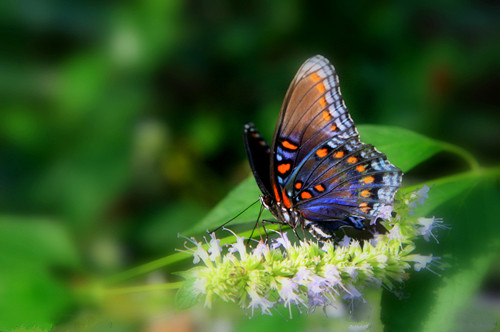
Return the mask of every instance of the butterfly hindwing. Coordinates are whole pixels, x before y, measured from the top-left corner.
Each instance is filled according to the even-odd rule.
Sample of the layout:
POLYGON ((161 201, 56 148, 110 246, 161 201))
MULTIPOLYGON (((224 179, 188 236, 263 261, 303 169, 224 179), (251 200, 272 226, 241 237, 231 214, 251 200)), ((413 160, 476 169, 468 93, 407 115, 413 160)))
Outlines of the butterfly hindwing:
POLYGON ((342 211, 346 217, 352 214, 369 218, 379 216, 386 206, 391 206, 395 192, 399 188, 401 172, 386 160, 385 155, 377 151, 373 146, 352 139, 339 146, 324 157, 312 156, 305 161, 297 171, 293 181, 303 183, 302 190, 294 191, 296 206, 303 211, 306 218, 312 218, 313 213, 321 213, 327 218, 332 207, 336 208, 336 219, 342 211), (303 197, 303 190, 308 190, 312 195, 303 197))

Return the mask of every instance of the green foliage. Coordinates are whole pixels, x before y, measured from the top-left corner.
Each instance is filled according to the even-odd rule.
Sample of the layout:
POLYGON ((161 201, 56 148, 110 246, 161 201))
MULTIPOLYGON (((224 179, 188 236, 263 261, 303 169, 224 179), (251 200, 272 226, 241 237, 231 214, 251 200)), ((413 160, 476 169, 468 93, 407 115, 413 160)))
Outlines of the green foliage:
POLYGON ((194 278, 188 278, 183 284, 176 294, 176 308, 179 310, 184 310, 196 305, 199 301, 201 294, 194 291, 193 285, 197 280, 194 278))
POLYGON ((54 322, 59 320, 72 303, 70 289, 52 270, 57 269, 61 271, 80 266, 78 255, 69 235, 62 227, 53 220, 46 220, 38 218, 28 218, 1 216, 0 221, 0 271, 0 311, 2 315, 0 322, 0 330, 8 330, 18 327, 46 329, 51 328, 54 322))
POLYGON ((407 172, 417 165, 428 159, 443 149, 442 144, 437 141, 403 128, 382 126, 362 125, 358 127, 362 141, 374 145, 377 149, 386 154, 389 160, 400 168, 403 172, 407 172))

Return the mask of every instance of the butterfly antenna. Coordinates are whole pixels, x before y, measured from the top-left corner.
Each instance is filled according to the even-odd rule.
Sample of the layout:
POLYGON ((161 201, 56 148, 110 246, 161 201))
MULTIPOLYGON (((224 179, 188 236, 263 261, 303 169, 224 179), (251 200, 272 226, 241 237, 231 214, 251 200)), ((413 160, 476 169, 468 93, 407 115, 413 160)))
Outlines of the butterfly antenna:
POLYGON ((259 199, 254 202, 242 211, 232 218, 221 225, 215 229, 211 231, 210 232, 210 233, 215 232, 219 230, 226 225, 238 217, 254 205, 261 200, 259 199))

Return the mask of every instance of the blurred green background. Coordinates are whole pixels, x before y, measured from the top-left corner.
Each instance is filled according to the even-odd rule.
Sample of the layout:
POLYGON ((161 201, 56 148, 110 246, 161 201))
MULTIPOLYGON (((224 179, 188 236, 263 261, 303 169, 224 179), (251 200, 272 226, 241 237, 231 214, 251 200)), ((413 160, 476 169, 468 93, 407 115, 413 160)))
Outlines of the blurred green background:
MULTIPOLYGON (((399 126, 467 148, 485 165, 499 162, 498 61, 499 48, 497 7, 493 1, 415 1, 396 4, 368 1, 182 1, 178 0, 116 1, 73 1, 3 0, 0 4, 0 22, 3 37, 0 58, 0 241, 0 295, 15 302, 0 305, 0 310, 25 317, 28 326, 40 317, 50 317, 55 322, 69 324, 82 312, 81 303, 66 291, 68 286, 110 274, 169 254, 183 245, 177 236, 204 216, 226 193, 249 174, 242 138, 242 125, 252 120, 267 139, 271 138, 284 94, 298 67, 309 57, 319 53, 330 59, 339 73, 342 92, 355 122, 399 126), (31 311, 43 299, 45 314, 31 311)), ((405 182, 410 183, 466 169, 460 162, 445 155, 415 169, 405 182)))

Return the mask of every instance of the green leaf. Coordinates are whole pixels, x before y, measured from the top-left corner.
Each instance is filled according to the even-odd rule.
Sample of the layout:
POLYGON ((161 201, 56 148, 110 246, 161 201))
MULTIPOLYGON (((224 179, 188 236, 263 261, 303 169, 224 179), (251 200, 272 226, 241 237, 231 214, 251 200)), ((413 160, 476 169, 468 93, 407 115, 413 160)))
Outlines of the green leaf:
MULTIPOLYGON (((426 216, 444 203, 458 196, 475 185, 478 181, 480 174, 475 172, 464 173, 455 175, 425 182, 425 185, 427 185, 431 188, 429 192, 429 197, 423 206, 420 206, 415 210, 416 216, 426 216)), ((407 187, 402 189, 403 192, 410 192, 422 187, 423 183, 415 186, 407 187)))
POLYGON ((28 328, 50 329, 68 309, 71 304, 71 298, 70 291, 58 275, 54 272, 54 268, 74 268, 80 265, 76 249, 72 244, 69 234, 59 225, 52 221, 40 218, 28 218, 0 216, 0 311, 2 315, 0 322, 0 331, 21 327, 28 328))
POLYGON ((438 141, 416 133, 409 130, 397 127, 369 125, 361 125, 357 127, 362 141, 373 145, 380 151, 386 154, 391 163, 398 167, 404 172, 406 172, 444 149, 442 143, 438 141))
MULTIPOLYGON (((208 230, 212 230, 218 227, 223 223, 229 220, 258 200, 259 196, 261 193, 252 174, 242 182, 234 189, 219 203, 202 220, 186 231, 186 235, 190 235, 208 230)), ((240 223, 252 221, 255 221, 259 213, 260 206, 259 202, 251 207, 236 219, 233 223, 240 223)), ((267 210, 263 213, 263 217, 268 219, 273 217, 267 210)))
POLYGON ((186 280, 178 291, 176 295, 175 303, 178 310, 182 310, 187 309, 197 304, 200 300, 201 294, 195 291, 194 287, 195 281, 196 283, 196 278, 190 278, 186 280))
POLYGON ((41 218, 27 218, 15 216, 0 216, 0 251, 4 254, 9 255, 14 258, 25 259, 38 264, 52 264, 67 267, 74 267, 78 266, 79 262, 78 254, 67 231, 59 224, 52 220, 41 218))

